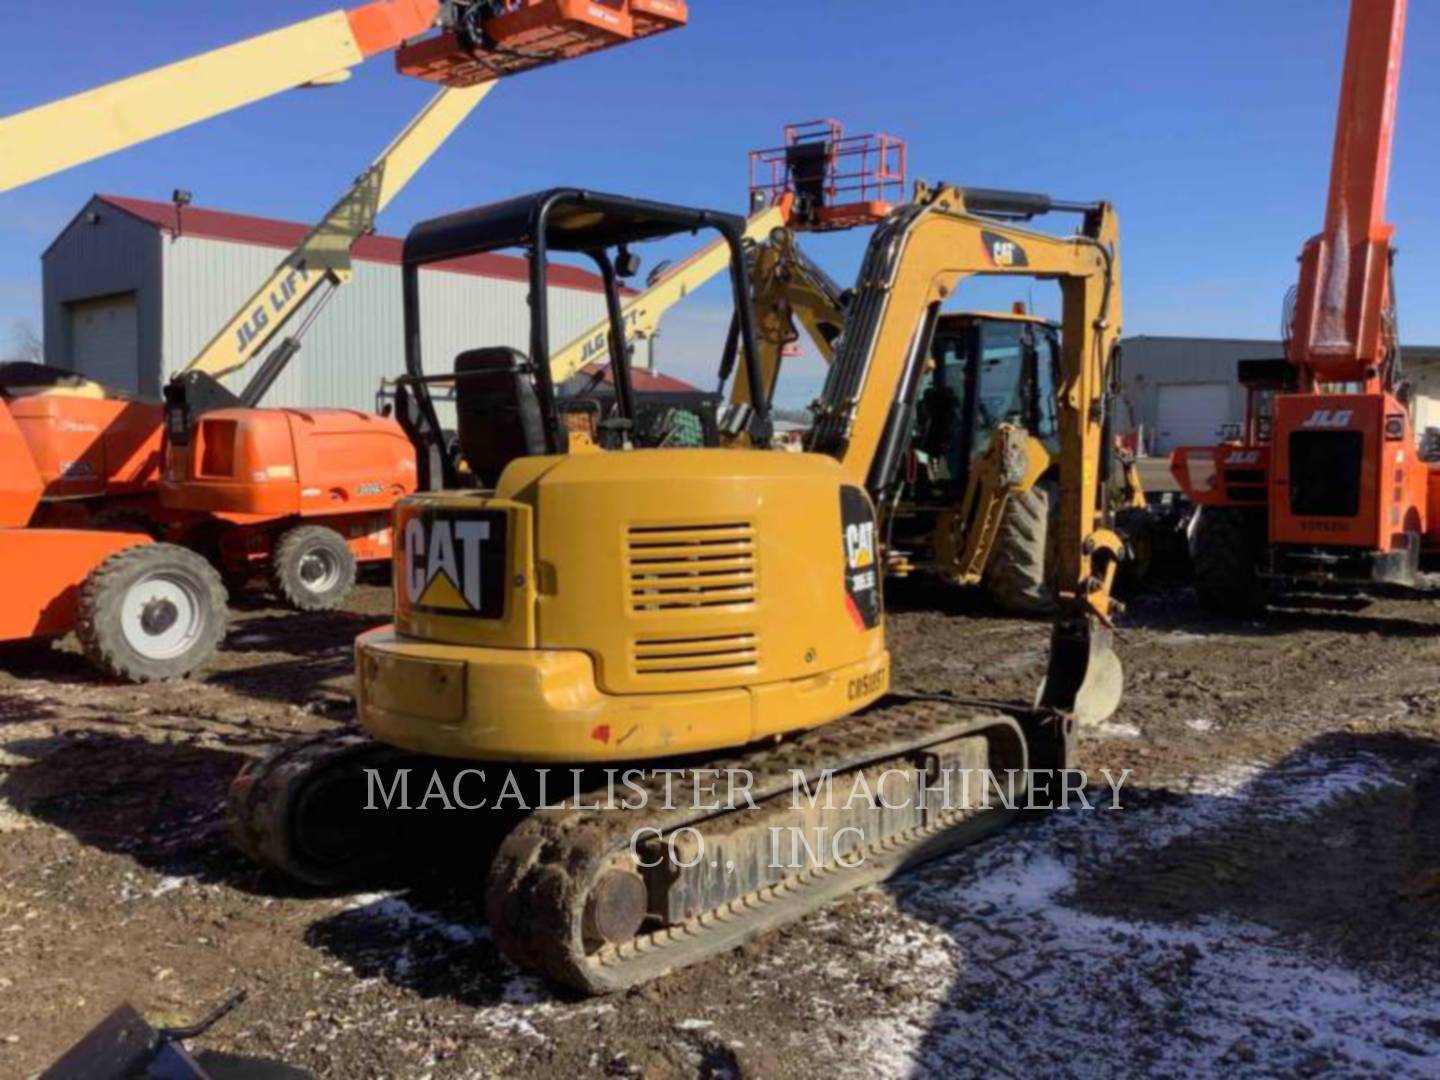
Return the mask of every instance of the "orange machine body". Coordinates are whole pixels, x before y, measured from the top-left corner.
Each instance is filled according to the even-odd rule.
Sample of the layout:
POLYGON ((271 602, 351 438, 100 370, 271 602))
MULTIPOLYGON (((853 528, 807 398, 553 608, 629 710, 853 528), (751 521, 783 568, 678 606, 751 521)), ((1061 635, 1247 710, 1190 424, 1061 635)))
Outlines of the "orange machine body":
POLYGON ((1288 545, 1343 546, 1387 554, 1406 549, 1419 536, 1429 548, 1436 540, 1429 514, 1429 468, 1419 459, 1407 409, 1390 393, 1282 395, 1275 402, 1275 440, 1270 474, 1269 535, 1271 544, 1288 545))
POLYGON ((152 491, 159 478, 161 452, 162 406, 153 403, 107 399, 43 395, 16 397, 7 406, 42 480, 44 499, 92 498, 109 495, 137 495, 152 491))
POLYGON ((413 446, 394 420, 344 409, 230 408, 203 413, 185 444, 168 443, 158 502, 165 513, 214 519, 236 526, 220 537, 225 561, 258 562, 268 554, 272 530, 301 520, 327 525, 343 535, 359 561, 392 558, 390 513, 396 501, 416 490, 416 467, 413 446))
POLYGON ((0 595, 0 642, 61 635, 73 628, 80 585, 101 562, 119 551, 151 540, 137 534, 40 528, 27 528, 41 505, 46 486, 30 450, 28 440, 10 411, 15 403, 0 401, 0 595))

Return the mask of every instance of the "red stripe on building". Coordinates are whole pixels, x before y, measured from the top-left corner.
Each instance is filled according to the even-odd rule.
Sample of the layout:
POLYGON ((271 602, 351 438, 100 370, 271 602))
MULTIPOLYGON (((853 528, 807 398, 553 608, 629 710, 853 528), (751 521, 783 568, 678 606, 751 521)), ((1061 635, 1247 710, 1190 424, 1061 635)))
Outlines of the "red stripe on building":
MULTIPOLYGON (((180 211, 174 204, 114 195, 99 195, 101 201, 173 235, 234 242, 289 251, 298 246, 313 228, 304 224, 189 206, 180 211)), ((431 264, 427 269, 516 282, 529 282, 528 263, 521 257, 489 253, 431 264)), ((360 238, 351 251, 356 261, 401 266, 404 242, 398 237, 371 235, 360 238)), ((603 293, 603 282, 599 275, 559 263, 549 267, 549 281, 552 286, 603 293)), ((635 295, 628 288, 621 293, 635 295)))

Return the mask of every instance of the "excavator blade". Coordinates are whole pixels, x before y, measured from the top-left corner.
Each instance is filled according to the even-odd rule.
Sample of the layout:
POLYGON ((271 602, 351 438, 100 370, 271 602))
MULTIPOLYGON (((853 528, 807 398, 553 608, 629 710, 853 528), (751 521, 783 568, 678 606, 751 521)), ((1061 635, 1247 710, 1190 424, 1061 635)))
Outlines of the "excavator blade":
POLYGON ((1123 694, 1124 678, 1121 662, 1114 649, 1113 630, 1088 614, 1058 620, 1052 633, 1050 660, 1046 677, 1037 696, 1037 705, 1072 715, 1081 726, 1103 723, 1117 710, 1123 694))

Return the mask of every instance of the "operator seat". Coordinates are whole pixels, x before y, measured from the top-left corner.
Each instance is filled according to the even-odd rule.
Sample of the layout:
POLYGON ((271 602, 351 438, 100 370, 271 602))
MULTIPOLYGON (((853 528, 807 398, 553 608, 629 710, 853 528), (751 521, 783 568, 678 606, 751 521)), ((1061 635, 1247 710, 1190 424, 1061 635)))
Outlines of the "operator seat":
POLYGON ((507 465, 519 457, 548 453, 544 416, 535 384, 535 367, 523 353, 509 347, 489 347, 463 352, 455 360, 455 386, 459 444, 472 472, 482 487, 493 488, 507 465))

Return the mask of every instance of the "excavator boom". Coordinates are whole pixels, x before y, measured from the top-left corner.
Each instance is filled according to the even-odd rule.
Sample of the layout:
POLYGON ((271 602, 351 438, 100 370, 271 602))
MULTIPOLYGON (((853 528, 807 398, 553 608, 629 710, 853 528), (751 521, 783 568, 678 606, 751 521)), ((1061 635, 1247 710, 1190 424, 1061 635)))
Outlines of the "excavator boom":
POLYGON ((1058 588, 1061 604, 1041 703, 1084 719, 1104 719, 1118 704, 1123 679, 1110 642, 1111 589, 1124 545, 1108 519, 1104 489, 1111 363, 1122 320, 1117 216, 1110 204, 1060 204, 1040 195, 946 188, 920 190, 914 202, 894 212, 872 237, 848 312, 846 330, 829 371, 805 449, 837 457, 849 482, 864 486, 884 513, 913 428, 919 384, 941 309, 962 279, 976 275, 1024 276, 1055 280, 1061 287, 1063 306, 1061 369, 1057 403, 1060 416, 1060 510, 1056 540, 1058 588), (989 216, 1029 217, 1055 208, 1081 213, 1084 226, 1073 236, 1057 237, 989 216))
POLYGON ((979 216, 968 209, 962 189, 942 188, 897 211, 871 242, 842 343, 829 372, 807 449, 836 456, 852 482, 865 485, 878 502, 888 493, 911 430, 920 375, 940 309, 962 279, 976 275, 1025 276, 1058 280, 1064 309, 1061 387, 1062 499, 1060 544, 1062 581, 1098 616, 1108 615, 1109 595, 1092 577, 1090 562, 1101 520, 1101 463, 1109 362, 1121 325, 1117 218, 1108 203, 1085 208, 1086 225, 1079 234, 1062 238, 979 216))

